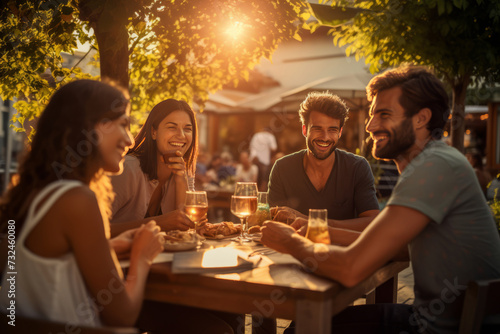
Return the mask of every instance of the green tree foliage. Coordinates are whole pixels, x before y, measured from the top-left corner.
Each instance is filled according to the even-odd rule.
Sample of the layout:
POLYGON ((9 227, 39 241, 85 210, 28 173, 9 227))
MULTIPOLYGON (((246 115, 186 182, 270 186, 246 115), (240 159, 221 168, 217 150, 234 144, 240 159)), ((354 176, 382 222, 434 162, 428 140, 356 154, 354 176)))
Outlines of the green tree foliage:
POLYGON ((70 53, 77 48, 77 39, 84 43, 92 40, 84 31, 84 25, 74 20, 75 8, 68 4, 52 1, 32 3, 27 1, 11 2, 4 5, 0 15, 0 97, 4 100, 18 98, 19 100, 14 106, 18 111, 13 120, 24 124, 25 120, 38 116, 42 107, 46 104, 55 87, 67 82, 69 78, 77 78, 90 77, 76 68, 64 68, 61 52, 66 52, 70 53), (48 68, 50 75, 43 75, 48 68))
POLYGON ((147 13, 140 13, 141 17, 149 17, 149 20, 137 19, 136 24, 130 25, 129 35, 137 36, 132 42, 130 61, 132 65, 130 77, 133 83, 131 90, 136 110, 140 110, 138 117, 146 117, 144 111, 149 110, 156 103, 168 96, 194 101, 201 105, 207 100, 209 93, 221 88, 223 84, 248 79, 250 69, 257 64, 262 57, 270 58, 279 43, 290 38, 300 38, 298 34, 300 13, 305 7, 301 0, 272 1, 266 0, 239 1, 229 0, 194 0, 176 1, 167 7, 164 2, 156 3, 148 9, 147 13))
POLYGON ((74 53, 78 43, 89 43, 96 49, 102 76, 107 76, 128 87, 131 93, 133 114, 138 123, 142 122, 153 105, 165 98, 173 97, 204 105, 209 93, 218 89, 228 82, 237 82, 248 78, 249 71, 263 57, 270 58, 278 43, 291 38, 301 39, 297 33, 301 23, 301 14, 305 6, 302 0, 164 0, 81 0, 77 1, 61 0, 12 0, 7 2, 0 14, 0 96, 4 99, 20 98, 14 107, 19 111, 14 120, 24 121, 38 116, 53 91, 62 84, 75 79, 90 76, 75 68, 64 68, 61 52, 74 53))
POLYGON ((342 21, 320 22, 336 26, 331 31, 334 37, 334 42, 340 46, 346 46, 346 55, 355 54, 356 58, 364 57, 369 64, 372 73, 391 67, 395 67, 405 63, 409 63, 430 66, 447 82, 453 91, 452 120, 452 145, 463 151, 464 121, 464 108, 467 86, 474 81, 491 83, 500 79, 500 20, 500 2, 483 0, 361 0, 356 2, 348 1, 337 1, 331 5, 340 13, 343 7, 350 5, 357 10, 349 22, 342 21))

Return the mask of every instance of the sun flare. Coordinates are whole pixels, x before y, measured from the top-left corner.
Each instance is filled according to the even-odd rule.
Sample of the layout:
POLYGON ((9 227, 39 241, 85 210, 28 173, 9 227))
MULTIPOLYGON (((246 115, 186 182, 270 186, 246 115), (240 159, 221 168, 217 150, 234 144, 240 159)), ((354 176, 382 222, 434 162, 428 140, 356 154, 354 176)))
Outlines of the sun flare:
POLYGON ((240 38, 244 36, 245 32, 245 24, 239 21, 235 21, 231 23, 230 23, 225 32, 228 36, 229 37, 235 40, 240 38))

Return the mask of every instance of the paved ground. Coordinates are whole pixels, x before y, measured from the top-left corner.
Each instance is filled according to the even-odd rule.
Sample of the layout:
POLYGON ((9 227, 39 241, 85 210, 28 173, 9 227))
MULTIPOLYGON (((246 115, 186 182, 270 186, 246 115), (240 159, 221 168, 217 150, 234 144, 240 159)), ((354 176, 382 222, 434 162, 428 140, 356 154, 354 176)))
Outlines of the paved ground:
MULTIPOLYGON (((413 274, 410 266, 409 268, 399 273, 398 278, 398 303, 408 304, 412 304, 414 299, 413 289, 414 283, 413 278, 413 274)), ((284 330, 288 325, 291 321, 284 319, 278 319, 277 323, 278 327, 277 333, 282 334, 284 330)), ((246 323, 245 334, 251 334, 251 318, 247 315, 246 323)), ((364 304, 364 299, 359 299, 353 304, 357 305, 360 304, 364 304)))

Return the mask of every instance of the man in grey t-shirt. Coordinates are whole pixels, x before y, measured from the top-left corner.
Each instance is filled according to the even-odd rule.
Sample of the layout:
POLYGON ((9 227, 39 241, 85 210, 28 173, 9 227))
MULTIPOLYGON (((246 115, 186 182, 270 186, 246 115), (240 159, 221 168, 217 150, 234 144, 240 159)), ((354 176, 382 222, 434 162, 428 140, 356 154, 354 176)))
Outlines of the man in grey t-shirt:
MULTIPOLYGON (((332 318, 332 331, 336 333, 457 333, 466 288, 469 281, 496 279, 500 278, 500 240, 496 226, 472 167, 460 152, 439 140, 449 114, 448 96, 441 82, 431 73, 421 68, 404 67, 388 71, 372 79, 367 88, 367 95, 371 101, 370 118, 366 128, 374 141, 372 154, 377 158, 394 160, 401 174, 387 205, 362 233, 338 230, 330 234, 333 243, 338 244, 339 237, 343 234, 344 245, 350 233, 351 243, 346 246, 331 245, 319 247, 300 235, 290 226, 276 222, 267 222, 262 229, 262 243, 279 251, 291 254, 313 270, 348 287, 354 287, 396 256, 404 255, 402 250, 408 250, 415 280, 415 301, 413 305, 397 304, 385 304, 363 305, 350 307, 332 318)), ((500 319, 496 318, 498 329, 500 329, 500 319)))
POLYGON ((271 212, 275 215, 279 212, 281 217, 294 216, 304 217, 308 215, 309 209, 327 209, 330 226, 345 228, 362 231, 379 211, 371 168, 365 158, 335 148, 341 136, 344 124, 348 117, 348 110, 345 104, 339 97, 326 92, 314 92, 309 94, 300 107, 299 113, 302 123, 302 133, 306 139, 307 149, 291 154, 280 159, 275 164, 271 173, 269 185, 269 201, 271 206, 279 206, 271 212), (282 214, 284 212, 292 213, 290 215, 282 214))

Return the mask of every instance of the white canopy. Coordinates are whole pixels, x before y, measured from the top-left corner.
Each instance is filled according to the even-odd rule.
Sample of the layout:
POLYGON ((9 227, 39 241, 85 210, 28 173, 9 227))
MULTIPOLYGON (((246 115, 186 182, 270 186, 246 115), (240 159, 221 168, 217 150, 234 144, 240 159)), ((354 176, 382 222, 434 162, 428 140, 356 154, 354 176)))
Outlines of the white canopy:
POLYGON ((324 91, 328 90, 344 98, 365 98, 365 87, 373 75, 368 72, 367 67, 362 61, 356 61, 354 57, 346 57, 344 50, 335 46, 332 41, 332 36, 324 36, 311 36, 301 42, 295 40, 286 42, 279 46, 273 56, 271 61, 264 59, 254 69, 261 74, 278 82, 279 86, 263 87, 258 93, 228 89, 224 89, 210 95, 209 100, 206 104, 205 110, 217 112, 234 112, 265 111, 284 103, 289 99, 298 100, 303 99, 306 93, 312 90, 324 91))

